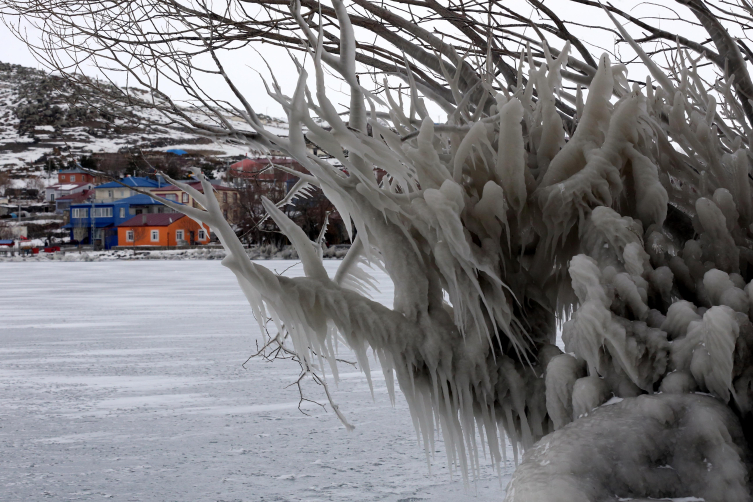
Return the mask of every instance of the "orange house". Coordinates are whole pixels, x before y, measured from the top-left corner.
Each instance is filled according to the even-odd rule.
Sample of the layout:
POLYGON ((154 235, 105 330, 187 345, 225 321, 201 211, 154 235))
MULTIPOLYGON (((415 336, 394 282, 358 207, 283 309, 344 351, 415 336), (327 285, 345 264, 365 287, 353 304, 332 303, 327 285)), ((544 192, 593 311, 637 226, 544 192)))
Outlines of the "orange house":
POLYGON ((158 246, 169 247, 187 244, 205 244, 209 242, 210 236, 209 228, 205 225, 200 225, 193 220, 179 213, 152 213, 138 215, 118 225, 118 246, 158 246))

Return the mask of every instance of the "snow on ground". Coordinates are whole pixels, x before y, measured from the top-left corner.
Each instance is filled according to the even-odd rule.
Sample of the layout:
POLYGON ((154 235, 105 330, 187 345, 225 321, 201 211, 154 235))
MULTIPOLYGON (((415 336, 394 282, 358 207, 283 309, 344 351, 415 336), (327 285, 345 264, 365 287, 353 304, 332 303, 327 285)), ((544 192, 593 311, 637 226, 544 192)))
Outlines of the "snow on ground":
POLYGON ((19 219, 6 220, 2 222, 3 226, 16 226, 39 225, 43 225, 55 223, 62 224, 62 217, 58 219, 53 219, 49 218, 45 219, 27 219, 17 220, 19 219))
MULTIPOLYGON (((287 361, 268 363, 255 359, 242 366, 254 349, 259 330, 232 274, 217 261, 0 262, 0 501, 54 500, 191 501, 217 500, 280 501, 501 501, 513 467, 508 465, 499 479, 490 467, 483 468, 479 479, 466 490, 459 475, 449 476, 441 440, 429 475, 422 447, 418 446, 406 403, 399 394, 395 409, 390 406, 381 370, 371 372, 375 385, 373 401, 363 374, 344 365, 335 398, 356 430, 348 434, 333 414, 311 404, 298 412, 298 392, 288 385, 297 377, 297 364, 287 361)), ((263 261, 263 265, 288 275, 302 275, 302 267, 291 261, 263 261)), ((389 278, 378 272, 382 293, 376 300, 391 305, 392 288, 389 278)), ((323 400, 320 390, 308 384, 306 393, 323 400)), ((325 266, 332 275, 340 262, 327 259, 325 266)))

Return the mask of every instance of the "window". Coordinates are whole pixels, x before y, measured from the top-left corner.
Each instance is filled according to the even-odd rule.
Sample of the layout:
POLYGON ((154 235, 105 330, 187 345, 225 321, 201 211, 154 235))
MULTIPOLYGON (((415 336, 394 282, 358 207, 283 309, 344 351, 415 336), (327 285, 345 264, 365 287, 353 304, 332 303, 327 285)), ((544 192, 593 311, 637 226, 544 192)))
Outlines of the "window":
POLYGON ((92 209, 92 216, 95 218, 113 217, 113 207, 98 207, 92 209))
POLYGON ((72 217, 75 218, 87 218, 88 214, 88 209, 84 208, 76 208, 72 209, 72 217))
POLYGON ((73 182, 75 182, 75 175, 71 175, 70 177, 70 181, 73 182))
POLYGON ((227 221, 228 217, 228 212, 229 211, 225 210, 223 212, 223 216, 227 221))
POLYGON ((189 201, 189 195, 187 193, 183 193, 182 196, 182 202, 184 203, 188 203, 189 201))
POLYGON ((177 230, 176 233, 176 240, 184 240, 184 231, 182 230, 177 230))
POLYGON ((107 197, 109 198, 113 198, 113 190, 108 190, 107 193, 108 194, 107 197))
POLYGON ((151 241, 154 242, 160 241, 159 240, 159 230, 152 230, 151 233, 151 241))
POLYGON ((50 202, 53 202, 55 199, 55 194, 53 193, 51 193, 49 198, 50 202))
POLYGON ((233 198, 236 203, 238 200, 238 194, 236 191, 233 195, 233 198))
POLYGON ((227 203, 228 199, 227 197, 227 193, 225 193, 227 192, 223 193, 223 202, 226 203, 227 203))
POLYGON ((198 233, 198 239, 201 240, 205 240, 206 236, 205 235, 205 231, 203 230, 199 230, 198 233))
POLYGON ((131 242, 135 241, 134 240, 134 231, 132 230, 128 230, 126 233, 126 241, 131 242))
POLYGON ((165 197, 168 200, 177 202, 177 194, 166 194, 165 197))
POLYGON ((125 218, 125 207, 121 207, 119 210, 119 217, 121 218, 125 218))

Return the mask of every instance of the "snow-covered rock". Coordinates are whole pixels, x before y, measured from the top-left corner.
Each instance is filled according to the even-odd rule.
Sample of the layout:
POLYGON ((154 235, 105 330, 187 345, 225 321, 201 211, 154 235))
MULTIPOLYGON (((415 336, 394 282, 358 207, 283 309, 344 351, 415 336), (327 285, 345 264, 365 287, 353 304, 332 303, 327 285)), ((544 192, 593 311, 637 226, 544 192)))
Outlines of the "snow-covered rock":
POLYGON ((593 502, 691 497, 708 502, 744 502, 749 500, 747 463, 749 455, 739 421, 731 410, 713 397, 696 394, 661 394, 627 399, 615 404, 600 407, 588 415, 545 437, 525 455, 507 490, 506 502, 593 502))

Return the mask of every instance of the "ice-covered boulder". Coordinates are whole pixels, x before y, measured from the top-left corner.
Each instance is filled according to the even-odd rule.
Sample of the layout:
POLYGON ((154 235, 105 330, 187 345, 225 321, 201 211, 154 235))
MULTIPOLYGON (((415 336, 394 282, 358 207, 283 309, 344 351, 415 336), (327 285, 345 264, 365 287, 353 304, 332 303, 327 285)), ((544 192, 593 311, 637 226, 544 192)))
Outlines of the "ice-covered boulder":
POLYGON ((740 423, 732 411, 720 401, 709 396, 694 394, 663 394, 626 399, 616 404, 602 406, 588 415, 546 436, 527 452, 521 465, 517 468, 507 489, 506 502, 598 502, 624 500, 692 497, 709 502, 742 502, 750 500, 748 473, 745 463, 748 456, 740 423))

